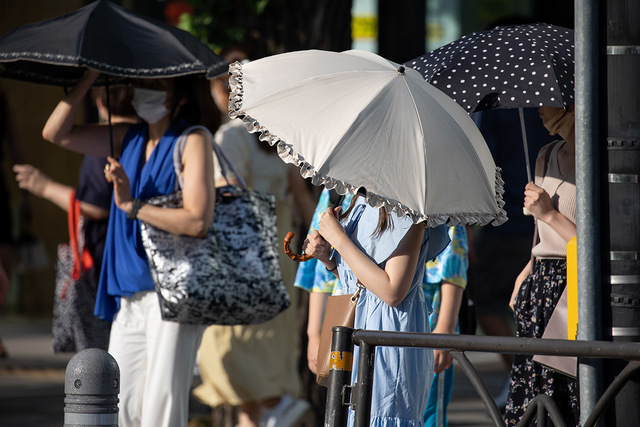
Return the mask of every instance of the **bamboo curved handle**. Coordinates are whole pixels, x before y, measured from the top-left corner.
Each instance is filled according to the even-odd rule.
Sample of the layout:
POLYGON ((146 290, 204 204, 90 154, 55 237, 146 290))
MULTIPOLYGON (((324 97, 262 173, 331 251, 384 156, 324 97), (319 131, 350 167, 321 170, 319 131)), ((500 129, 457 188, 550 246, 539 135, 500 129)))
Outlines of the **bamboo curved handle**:
POLYGON ((312 256, 304 254, 300 255, 294 253, 290 248, 290 243, 295 235, 293 232, 288 232, 284 239, 284 250, 285 254, 293 260, 293 261, 302 262, 306 261, 312 258, 312 256))

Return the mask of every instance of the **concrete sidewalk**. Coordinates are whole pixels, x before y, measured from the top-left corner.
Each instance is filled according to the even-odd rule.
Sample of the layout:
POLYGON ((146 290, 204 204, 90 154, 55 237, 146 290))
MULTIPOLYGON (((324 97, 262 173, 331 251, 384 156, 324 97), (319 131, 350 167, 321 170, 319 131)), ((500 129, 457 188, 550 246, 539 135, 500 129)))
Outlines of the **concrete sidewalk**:
POLYGON ((0 359, 0 425, 8 427, 25 427, 40 426, 45 427, 62 426, 64 419, 64 378, 66 365, 73 355, 54 355, 51 348, 51 322, 41 321, 34 321, 27 323, 23 321, 8 322, 4 319, 0 325, 0 338, 10 357, 0 359))
MULTIPOLYGON (((61 427, 64 423, 64 378, 66 366, 72 354, 55 355, 52 350, 51 322, 44 320, 9 320, 1 319, 0 324, 0 338, 9 354, 8 358, 0 359, 0 427, 61 427)), ((448 413, 450 426, 472 426, 479 427, 492 425, 482 403, 462 371, 457 369, 452 401, 448 413)), ((500 359, 497 354, 477 353, 466 353, 481 375, 486 385, 492 393, 497 394, 502 386, 506 373, 500 364, 500 359)), ((209 409, 192 398, 190 411, 195 418, 207 413, 209 409)))
MULTIPOLYGON (((0 427, 60 427, 64 425, 64 388, 66 367, 73 354, 54 354, 52 348, 51 320, 27 320, 22 319, 8 321, 3 318, 0 322, 0 338, 9 355, 9 358, 0 358, 0 427)), ((208 413, 209 408, 192 398, 190 408, 194 418, 208 413)))

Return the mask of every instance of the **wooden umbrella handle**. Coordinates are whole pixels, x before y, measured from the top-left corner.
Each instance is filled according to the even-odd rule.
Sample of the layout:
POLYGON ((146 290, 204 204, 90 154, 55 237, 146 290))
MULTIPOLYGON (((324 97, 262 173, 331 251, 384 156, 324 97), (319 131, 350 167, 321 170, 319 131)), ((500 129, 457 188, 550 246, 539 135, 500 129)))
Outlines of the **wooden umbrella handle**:
POLYGON ((300 255, 294 253, 290 248, 290 243, 295 235, 293 232, 288 232, 284 239, 284 250, 285 254, 293 260, 293 261, 302 262, 306 261, 312 258, 312 256, 304 254, 300 255))

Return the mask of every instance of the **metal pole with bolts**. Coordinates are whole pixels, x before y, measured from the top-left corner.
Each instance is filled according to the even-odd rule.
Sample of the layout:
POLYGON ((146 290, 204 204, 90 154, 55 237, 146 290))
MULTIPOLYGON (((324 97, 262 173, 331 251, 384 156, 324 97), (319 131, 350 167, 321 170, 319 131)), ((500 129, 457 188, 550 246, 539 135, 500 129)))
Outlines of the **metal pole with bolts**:
MULTIPOLYGON (((602 276, 602 235, 601 180, 600 161, 603 142, 600 133, 601 114, 600 109, 600 67, 599 49, 601 25, 599 4, 597 0, 575 2, 575 86, 576 194, 578 307, 579 324, 578 329, 578 340, 585 341, 602 340, 602 276)), ((597 402, 602 390, 602 361, 594 359, 581 359, 579 367, 580 409, 581 419, 587 419, 597 402)))
MULTIPOLYGON (((640 342, 640 226, 637 219, 640 208, 640 85, 638 78, 640 71, 640 5, 636 2, 606 1, 606 100, 607 109, 606 124, 606 156, 602 162, 606 169, 603 179, 607 196, 604 211, 608 216, 608 235, 602 252, 607 274, 605 282, 605 324, 604 337, 615 342, 640 342)), ((635 373, 615 398, 615 414, 609 411, 606 418, 607 426, 625 426, 637 424, 640 417, 640 374, 635 373)), ((620 373, 624 366, 617 360, 606 360, 604 364, 604 379, 609 382, 620 373)))

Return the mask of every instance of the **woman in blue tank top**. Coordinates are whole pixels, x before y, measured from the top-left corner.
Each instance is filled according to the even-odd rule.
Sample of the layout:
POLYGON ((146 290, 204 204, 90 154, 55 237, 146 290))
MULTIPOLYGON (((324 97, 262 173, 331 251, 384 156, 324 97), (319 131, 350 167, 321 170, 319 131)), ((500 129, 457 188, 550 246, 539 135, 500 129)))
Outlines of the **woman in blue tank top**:
POLYGON ((213 216, 215 199, 213 173, 212 142, 205 132, 199 130, 188 134, 182 159, 183 197, 184 206, 180 208, 162 208, 143 203, 146 198, 174 192, 176 179, 172 157, 176 140, 188 125, 202 124, 216 131, 207 120, 214 117, 212 98, 198 95, 209 92, 205 78, 190 76, 168 79, 140 79, 135 82, 133 106, 143 122, 133 125, 116 123, 112 127, 114 152, 110 152, 109 127, 101 125, 74 125, 78 108, 100 73, 88 70, 79 83, 56 107, 43 129, 43 138, 66 148, 86 154, 109 156, 104 178, 113 182, 114 190, 95 312, 98 317, 113 321, 108 352, 117 360, 120 370, 120 385, 118 425, 122 427, 170 427, 187 425, 189 392, 197 350, 204 327, 163 321, 140 235, 140 220, 172 233, 198 237, 205 236, 213 216))

